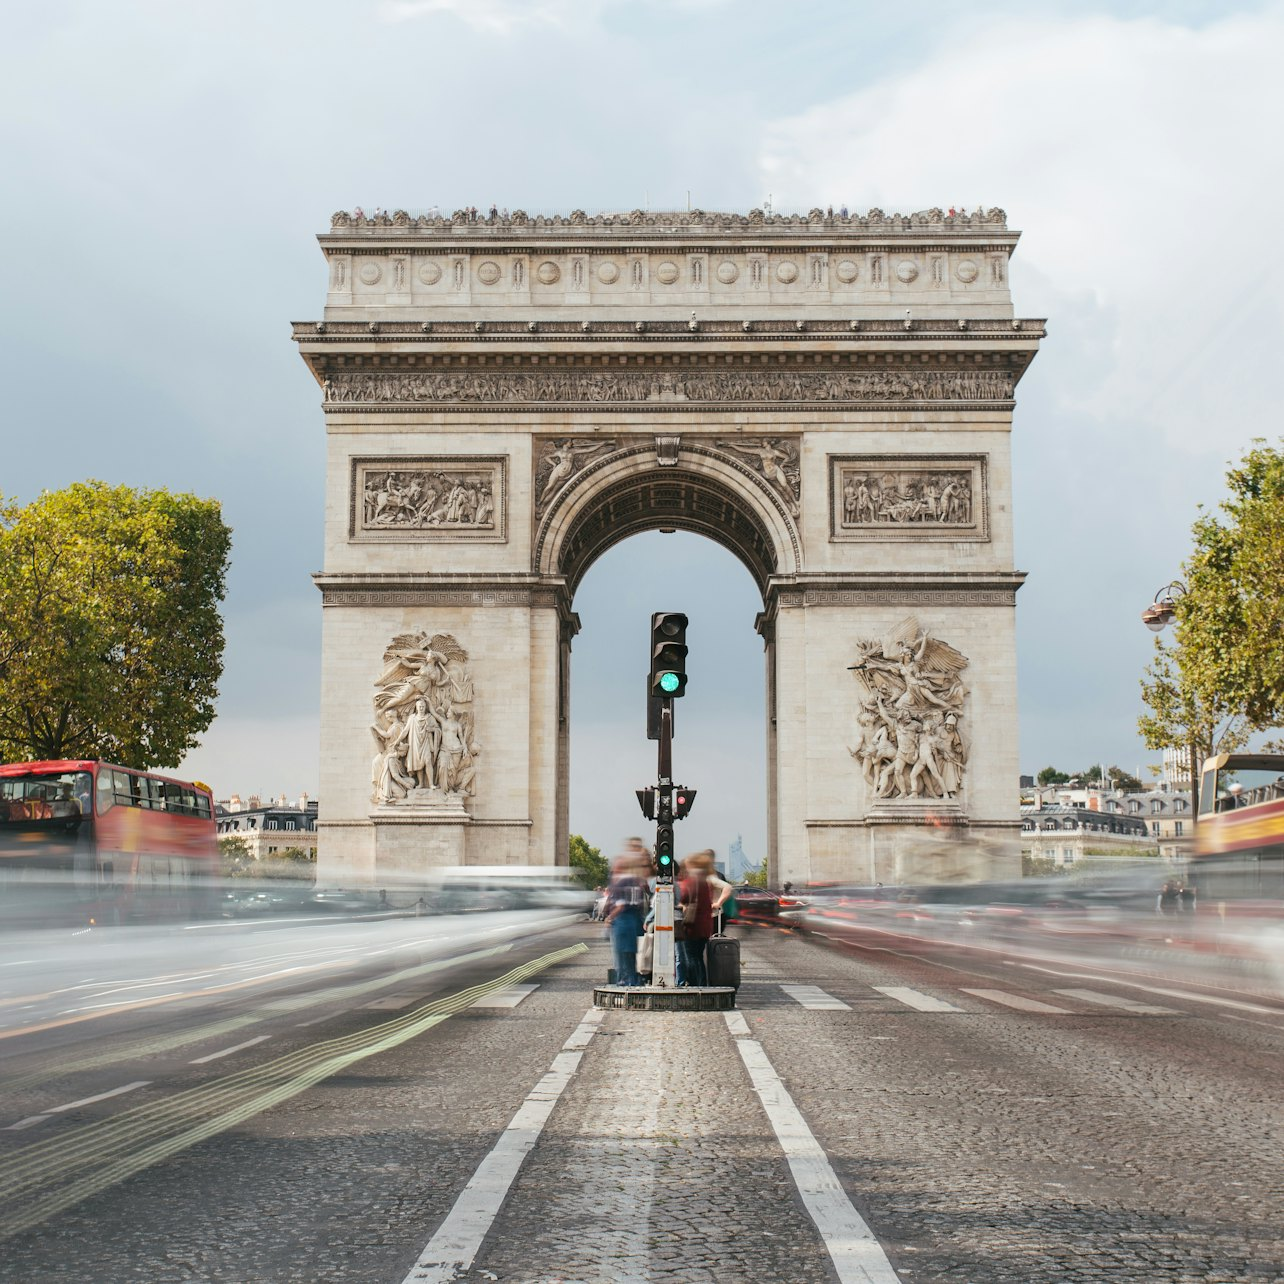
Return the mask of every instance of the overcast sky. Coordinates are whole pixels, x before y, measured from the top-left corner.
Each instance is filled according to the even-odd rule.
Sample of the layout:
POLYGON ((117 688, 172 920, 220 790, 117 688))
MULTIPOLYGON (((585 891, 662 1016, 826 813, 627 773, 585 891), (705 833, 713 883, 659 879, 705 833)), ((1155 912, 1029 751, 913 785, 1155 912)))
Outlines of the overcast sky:
MULTIPOLYGON (((227 794, 316 792, 320 603, 309 577, 322 563, 323 425, 317 389, 289 341, 289 322, 319 317, 327 278, 315 239, 335 209, 501 204, 533 211, 649 207, 747 209, 771 196, 778 211, 838 203, 906 212, 935 205, 1001 205, 1023 235, 1010 275, 1018 315, 1050 318, 1044 349, 1019 387, 1014 436, 1017 565, 1030 573, 1018 607, 1022 768, 1154 761, 1137 738, 1138 680, 1152 644, 1137 615, 1185 557, 1196 506, 1219 500, 1225 468, 1258 435, 1274 436, 1284 292, 1277 241, 1284 125, 1284 5, 1267 3, 928 3, 912 6, 754 0, 211 0, 44 3, 9 9, 0 117, 3 158, 5 427, 0 492, 21 500, 89 476, 220 498, 235 537, 220 715, 184 768, 227 794)), ((764 851, 763 655, 751 623, 760 603, 748 574, 729 553, 695 536, 649 534, 617 546, 590 570, 574 602, 585 626, 574 647, 572 827, 606 848, 641 827, 631 791, 655 775, 639 694, 651 610, 691 613, 691 692, 681 706, 675 773, 702 792, 679 846, 724 849, 739 831, 751 856, 764 851)))

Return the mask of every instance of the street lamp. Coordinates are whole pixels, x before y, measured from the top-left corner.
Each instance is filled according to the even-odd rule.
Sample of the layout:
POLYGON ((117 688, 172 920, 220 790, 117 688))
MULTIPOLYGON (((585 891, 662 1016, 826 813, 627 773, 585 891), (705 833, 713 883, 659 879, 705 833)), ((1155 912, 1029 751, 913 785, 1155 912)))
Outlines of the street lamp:
POLYGON ((1179 581, 1173 581, 1157 591, 1151 604, 1141 614, 1142 620, 1151 631, 1159 633, 1175 619, 1177 601, 1187 593, 1186 585, 1179 581))
MULTIPOLYGON (((1187 592, 1187 586, 1181 581, 1171 581, 1156 592, 1151 603, 1141 614, 1142 621, 1152 632, 1161 633, 1176 617, 1177 603, 1187 592)), ((1198 823, 1198 780, 1196 760, 1196 746, 1193 736, 1186 745, 1190 783, 1192 813, 1191 817, 1192 827, 1198 823)))

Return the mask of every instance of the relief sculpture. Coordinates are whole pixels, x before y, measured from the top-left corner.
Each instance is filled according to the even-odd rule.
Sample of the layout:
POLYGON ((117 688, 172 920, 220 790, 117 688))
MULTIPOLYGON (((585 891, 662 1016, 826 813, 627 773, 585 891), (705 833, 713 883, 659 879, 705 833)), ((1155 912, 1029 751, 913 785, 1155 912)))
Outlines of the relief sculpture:
POLYGON ((860 763, 867 785, 875 798, 954 799, 961 789, 967 760, 962 727, 967 691, 959 676, 969 660, 953 647, 920 629, 917 619, 908 617, 881 639, 861 642, 858 661, 850 667, 860 686, 860 710, 857 717, 859 743, 848 751, 860 763))
POLYGON ((792 517, 797 518, 800 512, 800 468, 798 447, 792 440, 777 438, 764 438, 757 440, 724 439, 716 442, 720 449, 747 457, 754 461, 754 468, 780 496, 792 517))
POLYGON ((450 634, 403 634, 393 638, 383 656, 384 668, 375 683, 374 718, 370 728, 376 747, 371 776, 373 802, 380 806, 436 804, 473 794, 477 759, 482 747, 474 739, 473 686, 466 652, 450 634))
POLYGON ((842 473, 842 525, 852 527, 930 523, 949 526, 973 526, 972 470, 900 470, 844 469, 842 473))
POLYGON ((536 462, 536 513, 540 515, 562 487, 576 475, 591 456, 615 448, 615 441, 592 439, 560 439, 541 443, 536 462))
POLYGON ((391 372, 332 371, 322 383, 326 405, 397 403, 653 403, 933 401, 1009 401, 1014 395, 1014 375, 1002 370, 969 370, 769 371, 741 370, 711 371, 694 369, 675 372, 622 371, 609 373, 572 370, 470 373, 455 371, 391 372))
POLYGON ((456 536, 492 536, 499 532, 502 516, 499 511, 503 493, 501 466, 494 462, 469 461, 464 467, 457 460, 395 460, 354 461, 355 472, 353 501, 354 535, 392 536, 406 532, 417 532, 426 537, 445 534, 456 536))

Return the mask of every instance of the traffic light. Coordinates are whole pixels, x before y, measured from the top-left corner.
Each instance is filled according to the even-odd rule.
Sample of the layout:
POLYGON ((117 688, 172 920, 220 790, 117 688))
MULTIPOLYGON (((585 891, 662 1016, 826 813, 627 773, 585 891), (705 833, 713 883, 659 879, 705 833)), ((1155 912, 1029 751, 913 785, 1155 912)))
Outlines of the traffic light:
POLYGON ((674 698, 683 696, 687 682, 685 635, 689 617, 680 613, 653 613, 651 625, 651 660, 649 689, 650 695, 674 698))
POLYGON ((657 827, 656 846, 656 863, 658 875, 661 880, 672 878, 674 867, 674 833, 671 825, 662 824, 657 827))
POLYGON ((638 800, 644 817, 648 820, 655 820, 655 801, 656 789, 649 787, 635 791, 638 800))
POLYGON ((673 815, 675 820, 684 818, 692 810, 697 790, 676 787, 673 794, 673 815))

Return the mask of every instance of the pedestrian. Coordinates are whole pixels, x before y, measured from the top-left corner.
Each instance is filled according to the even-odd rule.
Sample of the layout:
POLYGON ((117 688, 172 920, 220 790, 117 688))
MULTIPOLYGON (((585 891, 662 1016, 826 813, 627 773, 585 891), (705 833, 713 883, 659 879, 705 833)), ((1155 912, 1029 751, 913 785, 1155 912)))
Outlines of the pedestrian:
POLYGON ((637 942, 642 930, 646 884, 638 875, 638 849, 644 850, 640 838, 627 840, 624 851, 614 859, 608 891, 609 906, 606 919, 611 935, 615 966, 615 984, 622 986, 635 986, 641 983, 636 966, 637 942))
POLYGON ((498 209, 495 203, 492 202, 492 204, 489 209, 489 220, 493 222, 498 216, 498 209))
POLYGON ((704 987, 707 983, 705 952, 708 940, 713 930, 712 903, 711 891, 705 870, 704 852, 684 861, 685 876, 678 882, 684 929, 683 939, 678 946, 683 958, 684 983, 689 986, 704 987))
POLYGON ((1193 915, 1197 907, 1197 892, 1194 883, 1185 883, 1179 891, 1179 910, 1182 914, 1193 915))
POLYGON ((840 217, 846 220, 849 216, 848 208, 845 204, 840 207, 840 217))
POLYGON ((1158 913, 1163 916, 1172 916, 1178 913, 1180 905, 1180 895, 1177 884, 1170 879, 1164 883, 1157 899, 1156 908, 1158 913))
POLYGON ((688 864, 696 864, 702 871, 710 892, 711 916, 715 930, 721 931, 724 923, 735 916, 734 886, 718 875, 716 864, 716 855, 713 849, 706 849, 688 858, 688 864))
POLYGON ((364 220, 366 216, 361 206, 357 205, 354 210, 354 217, 358 219, 364 220))

